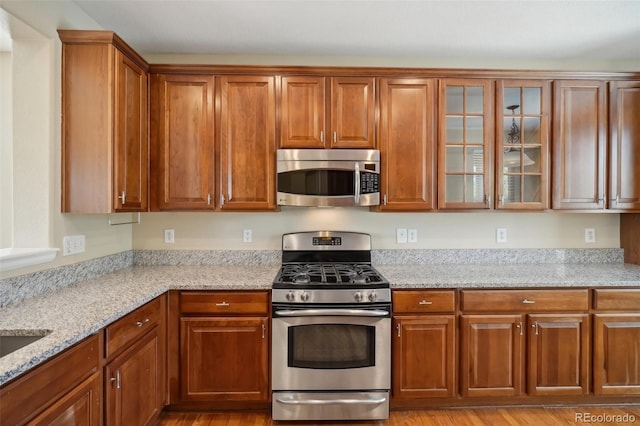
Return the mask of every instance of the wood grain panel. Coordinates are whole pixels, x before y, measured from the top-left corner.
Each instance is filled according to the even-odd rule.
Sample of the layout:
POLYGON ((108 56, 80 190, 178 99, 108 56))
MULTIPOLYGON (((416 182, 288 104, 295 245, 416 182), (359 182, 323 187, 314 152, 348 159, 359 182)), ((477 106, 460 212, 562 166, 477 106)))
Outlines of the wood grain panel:
POLYGON ((180 312, 184 314, 210 314, 215 315, 254 314, 259 315, 268 313, 269 303, 269 292, 253 292, 249 291, 233 292, 205 292, 183 291, 180 296, 180 312))
POLYGON ((383 202, 379 209, 385 211, 402 210, 431 210, 435 208, 435 148, 436 144, 435 121, 435 93, 436 81, 429 79, 380 79, 380 128, 378 145, 381 152, 382 170, 381 179, 383 202))
POLYGON ((336 134, 331 136, 331 148, 375 148, 375 77, 331 77, 331 109, 330 113, 331 131, 336 134))
POLYGON ((629 213, 620 215, 620 244, 624 251, 624 261, 627 263, 631 263, 640 265, 640 214, 627 214, 629 213))
POLYGON ((326 145, 325 141, 331 136, 326 133, 325 110, 325 77, 311 76, 283 76, 281 84, 281 133, 280 148, 324 148, 326 145))
POLYGON ((392 293, 393 301, 392 305, 394 314, 399 313, 422 313, 445 312, 454 312, 456 308, 455 301, 455 290, 394 290, 392 293))
POLYGON ((600 310, 615 310, 640 311, 640 289, 593 289, 594 297, 594 308, 600 310))
POLYGON ((526 290, 461 290, 460 295, 461 310, 472 312, 528 312, 551 311, 585 311, 589 309, 589 289, 555 289, 549 290, 530 289, 526 290))
POLYGON ((105 357, 109 358, 124 348, 143 335, 148 331, 159 324, 163 313, 161 309, 162 305, 162 297, 159 297, 142 306, 111 324, 105 328, 105 357))

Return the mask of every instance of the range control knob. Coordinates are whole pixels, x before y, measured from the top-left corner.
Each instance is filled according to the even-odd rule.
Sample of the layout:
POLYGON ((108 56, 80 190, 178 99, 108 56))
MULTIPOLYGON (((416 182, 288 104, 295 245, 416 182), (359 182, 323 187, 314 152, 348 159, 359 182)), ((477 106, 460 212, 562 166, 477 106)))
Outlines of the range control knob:
POLYGON ((375 302, 377 298, 377 293, 374 291, 373 291, 368 294, 368 300, 371 302, 375 302))
POLYGON ((360 291, 354 293, 354 298, 356 302, 360 302, 363 301, 364 297, 362 293, 362 292, 358 292, 360 291))
POLYGON ((305 291, 306 292, 302 292, 300 296, 301 301, 306 302, 308 301, 310 297, 309 293, 305 291))
POLYGON ((292 302, 295 300, 295 295, 293 291, 289 291, 286 295, 286 297, 287 301, 292 302))

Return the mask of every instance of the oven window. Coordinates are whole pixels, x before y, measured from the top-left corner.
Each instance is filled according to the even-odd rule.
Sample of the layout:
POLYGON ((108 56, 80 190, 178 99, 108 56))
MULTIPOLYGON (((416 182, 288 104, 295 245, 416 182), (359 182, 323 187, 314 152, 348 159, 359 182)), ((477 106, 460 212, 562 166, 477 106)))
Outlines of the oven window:
POLYGON ((289 349, 288 358, 288 365, 292 367, 321 369, 343 369, 375 366, 375 327, 371 326, 348 324, 312 324, 288 327, 288 336, 289 349))
POLYGON ((278 174, 277 182, 278 192, 302 195, 325 196, 350 196, 354 195, 354 172, 347 170, 340 170, 319 169, 315 170, 302 170, 286 172, 282 172, 278 174))

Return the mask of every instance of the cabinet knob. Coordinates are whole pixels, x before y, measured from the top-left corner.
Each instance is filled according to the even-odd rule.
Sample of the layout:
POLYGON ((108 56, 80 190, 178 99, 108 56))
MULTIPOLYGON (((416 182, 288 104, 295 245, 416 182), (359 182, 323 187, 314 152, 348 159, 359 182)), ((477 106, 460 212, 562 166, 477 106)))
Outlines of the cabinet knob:
POLYGON ((142 327, 142 326, 150 321, 149 318, 145 318, 144 320, 140 321, 138 321, 135 323, 137 327, 142 327))

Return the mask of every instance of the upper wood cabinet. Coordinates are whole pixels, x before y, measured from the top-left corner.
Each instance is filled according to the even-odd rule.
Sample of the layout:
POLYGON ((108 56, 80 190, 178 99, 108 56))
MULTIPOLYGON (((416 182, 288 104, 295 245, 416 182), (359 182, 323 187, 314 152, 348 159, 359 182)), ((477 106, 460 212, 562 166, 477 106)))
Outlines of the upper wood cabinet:
POLYGON ((435 137, 435 114, 436 108, 435 101, 436 79, 420 79, 382 78, 380 82, 380 109, 379 146, 382 164, 381 170, 381 189, 383 202, 379 209, 385 211, 424 210, 433 210, 435 206, 435 137))
POLYGON ((375 124, 375 77, 335 77, 313 76, 283 76, 281 82, 281 129, 280 148, 373 148, 375 144, 374 136, 375 124))
POLYGON ((59 30, 62 50, 62 211, 73 213, 101 213, 143 211, 148 210, 148 198, 147 194, 149 159, 148 121, 148 87, 147 74, 148 64, 114 33, 106 31, 85 31, 59 30))
POLYGON ((602 81, 574 80, 558 80, 553 83, 553 141, 552 156, 553 160, 552 177, 552 209, 562 209, 598 210, 605 208, 606 155, 607 127, 606 83, 602 81))
POLYGON ((439 110, 438 120, 438 209, 488 209, 492 207, 493 147, 493 122, 493 91, 494 85, 491 80, 473 79, 444 79, 440 81, 438 106, 439 110))
POLYGON ((551 106, 550 99, 550 82, 531 80, 501 80, 497 82, 496 113, 496 209, 542 210, 549 207, 548 185, 549 187, 548 171, 549 151, 548 147, 550 132, 549 122, 551 106))
POLYGON ((276 123, 275 78, 270 76, 220 76, 220 126, 220 209, 225 210, 275 210, 275 179, 276 123))
POLYGON ((213 210, 215 206, 215 177, 214 104, 214 77, 210 75, 191 75, 153 74, 151 78, 151 195, 151 210, 213 210))
POLYGON ((640 211, 640 81, 612 81, 610 85, 610 167, 609 209, 626 210, 640 211))

